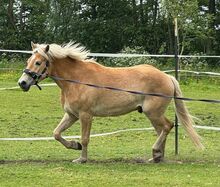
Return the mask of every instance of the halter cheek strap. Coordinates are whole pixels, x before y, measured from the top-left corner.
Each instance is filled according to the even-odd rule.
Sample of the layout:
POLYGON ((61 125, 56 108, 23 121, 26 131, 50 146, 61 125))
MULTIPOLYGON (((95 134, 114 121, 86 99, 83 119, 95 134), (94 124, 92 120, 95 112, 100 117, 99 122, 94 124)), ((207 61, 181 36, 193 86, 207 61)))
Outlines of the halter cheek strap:
MULTIPOLYGON (((35 80, 35 85, 40 89, 38 90, 42 90, 42 89, 38 84, 38 83, 40 79, 46 72, 48 68, 49 64, 48 60, 46 63, 46 66, 43 70, 41 74, 34 72, 28 69, 24 69, 23 72, 25 73, 35 80)), ((44 77, 47 77, 47 73, 46 76, 44 77)))

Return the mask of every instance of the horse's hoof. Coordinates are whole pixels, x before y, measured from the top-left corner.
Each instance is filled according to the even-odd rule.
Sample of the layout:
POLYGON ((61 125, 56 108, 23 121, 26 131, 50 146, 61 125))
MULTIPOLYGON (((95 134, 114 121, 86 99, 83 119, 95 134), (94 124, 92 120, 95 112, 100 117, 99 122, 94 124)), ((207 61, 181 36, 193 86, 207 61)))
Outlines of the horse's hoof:
POLYGON ((152 158, 147 161, 150 163, 159 163, 163 162, 163 159, 159 158, 152 158))
POLYGON ((67 148, 77 150, 82 150, 82 145, 78 142, 74 141, 70 141, 70 146, 67 148))
POLYGON ((74 163, 79 163, 80 164, 88 162, 87 161, 87 159, 85 158, 81 158, 81 157, 77 159, 72 161, 74 163))
POLYGON ((78 141, 77 143, 77 149, 75 150, 82 150, 82 146, 78 141))

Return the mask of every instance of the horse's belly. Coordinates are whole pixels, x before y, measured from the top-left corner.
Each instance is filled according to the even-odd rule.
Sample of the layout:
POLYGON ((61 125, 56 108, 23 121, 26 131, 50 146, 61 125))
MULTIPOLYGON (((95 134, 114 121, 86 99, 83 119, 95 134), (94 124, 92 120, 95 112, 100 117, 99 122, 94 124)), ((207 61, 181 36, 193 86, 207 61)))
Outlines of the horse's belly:
POLYGON ((126 114, 135 110, 138 107, 133 107, 127 108, 129 107, 123 108, 119 107, 121 108, 103 108, 100 110, 101 109, 97 110, 94 110, 93 113, 94 116, 104 117, 109 116, 116 116, 126 114))
POLYGON ((125 96, 123 97, 114 97, 110 98, 107 100, 102 100, 102 99, 92 108, 92 112, 94 116, 98 116, 102 117, 107 116, 116 116, 126 114, 133 111, 137 109, 137 107, 142 105, 142 99, 139 97, 129 97, 125 96))

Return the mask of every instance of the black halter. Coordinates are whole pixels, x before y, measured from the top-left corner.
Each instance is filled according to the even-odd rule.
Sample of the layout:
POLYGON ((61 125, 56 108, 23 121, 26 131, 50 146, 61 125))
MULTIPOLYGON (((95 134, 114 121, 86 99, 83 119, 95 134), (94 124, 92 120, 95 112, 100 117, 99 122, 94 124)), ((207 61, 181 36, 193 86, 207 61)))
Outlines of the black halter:
MULTIPOLYGON (((41 74, 34 72, 28 69, 24 69, 23 72, 24 73, 25 73, 35 80, 35 85, 40 89, 38 90, 42 90, 42 89, 38 84, 38 82, 42 76, 43 75, 45 74, 48 68, 49 64, 48 60, 46 63, 46 65, 42 72, 41 73, 41 74)), ((47 78, 47 75, 46 76, 47 78)))

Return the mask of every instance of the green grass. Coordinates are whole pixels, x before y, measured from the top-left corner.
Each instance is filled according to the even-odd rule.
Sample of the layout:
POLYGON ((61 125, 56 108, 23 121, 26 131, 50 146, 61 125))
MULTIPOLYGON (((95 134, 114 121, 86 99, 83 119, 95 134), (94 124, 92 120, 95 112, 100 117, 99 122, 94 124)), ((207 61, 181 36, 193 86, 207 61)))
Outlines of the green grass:
MULTIPOLYGON (((203 151, 196 150, 180 126, 179 142, 180 148, 180 155, 174 156, 174 129, 170 134, 167 141, 166 154, 167 163, 157 164, 150 164, 145 161, 151 157, 151 148, 156 139, 155 131, 140 131, 126 132, 109 136, 91 138, 89 149, 89 162, 86 164, 74 164, 70 162, 79 156, 80 152, 66 149, 56 141, 0 141, 0 186, 114 186, 220 186, 220 148, 219 144, 220 140, 220 132, 205 130, 197 130, 202 137, 206 149, 203 151)), ((32 88, 29 92, 25 93, 20 90, 0 91, 0 96, 1 100, 0 105, 1 109, 0 116, 0 137, 29 137, 52 136, 53 130, 59 122, 63 114, 59 99, 60 90, 56 87, 47 87, 40 91, 36 88, 32 88)), ((112 118, 95 118, 93 122, 92 133, 96 133, 109 132, 121 129, 149 127, 151 126, 149 122, 143 114, 135 112, 123 116, 112 118)), ((195 98, 205 98, 220 99, 220 85, 218 80, 214 79, 201 79, 198 83, 188 80, 183 80, 181 86, 185 96, 195 98)), ((186 102, 191 114, 201 119, 203 123, 197 122, 198 125, 203 125, 220 127, 220 105, 200 102, 186 102)), ((0 87, 16 85, 16 81, 20 75, 19 73, 0 73, 0 87)), ((77 123, 66 131, 63 135, 76 135, 80 134, 80 125, 77 123)), ((174 119, 174 113, 173 106, 169 105, 167 115, 170 119, 174 119)))
POLYGON ((219 186, 219 176, 216 170, 220 170, 218 166, 211 164, 174 164, 162 164, 158 165, 146 164, 136 164, 116 162, 112 163, 91 163, 84 165, 75 165, 62 161, 51 163, 37 163, 37 162, 9 164, 4 169, 4 173, 2 176, 2 184, 6 184, 9 186, 65 186, 120 186, 171 186, 219 186), (11 170, 12 166, 14 170, 11 170))

